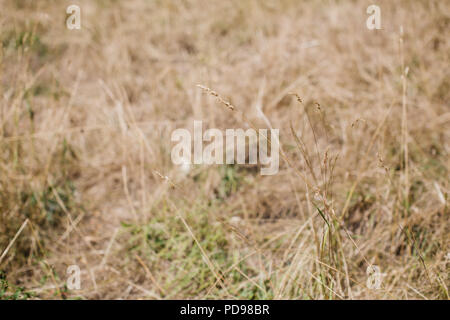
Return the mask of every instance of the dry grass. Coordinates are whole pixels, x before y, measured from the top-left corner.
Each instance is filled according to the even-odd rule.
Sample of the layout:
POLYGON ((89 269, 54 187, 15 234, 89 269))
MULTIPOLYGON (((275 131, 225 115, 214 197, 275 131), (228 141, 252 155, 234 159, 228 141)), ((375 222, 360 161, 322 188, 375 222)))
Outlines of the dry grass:
POLYGON ((368 1, 139 1, 52 1, 2 0, 0 18, 1 56, 0 65, 0 298, 28 298, 31 291, 36 298, 141 298, 158 299, 181 298, 304 299, 449 299, 449 236, 450 68, 450 7, 447 1, 377 1, 382 11, 382 30, 368 31, 365 25, 368 1), (172 165, 170 133, 176 128, 192 128, 193 120, 202 120, 211 128, 279 128, 283 154, 278 175, 262 177, 255 166, 196 166, 186 175, 172 165), (78 264, 82 271, 82 290, 70 292, 65 285, 67 265, 78 264), (81 31, 65 29, 66 7, 73 2, 81 6, 81 31), (376 264, 384 275, 380 290, 366 288, 366 268, 376 264), (234 110, 228 109, 197 87, 198 83, 217 92, 234 110))

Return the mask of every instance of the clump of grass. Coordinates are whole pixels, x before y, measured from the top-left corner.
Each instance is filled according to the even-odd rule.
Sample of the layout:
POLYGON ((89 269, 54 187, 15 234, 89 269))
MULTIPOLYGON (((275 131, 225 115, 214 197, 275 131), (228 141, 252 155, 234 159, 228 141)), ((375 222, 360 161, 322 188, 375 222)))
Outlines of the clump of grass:
MULTIPOLYGON (((208 298, 220 296, 225 297, 238 296, 245 299, 264 298, 271 297, 250 282, 244 288, 239 288, 245 280, 243 274, 255 274, 253 269, 243 261, 239 261, 240 257, 239 253, 235 251, 229 237, 219 223, 208 212, 214 208, 202 208, 203 204, 199 204, 186 211, 179 212, 180 217, 171 210, 177 210, 172 206, 159 208, 148 222, 139 225, 122 223, 128 243, 126 251, 130 259, 136 261, 142 260, 153 275, 150 280, 154 282, 162 298, 177 298, 189 291, 189 296, 208 298), (135 259, 136 255, 139 259, 135 259)), ((131 262, 127 259, 126 264, 131 262)), ((138 269, 142 266, 137 264, 138 269)))
POLYGON ((0 300, 26 300, 34 297, 36 293, 30 292, 29 292, 23 287, 11 287, 7 280, 6 275, 6 273, 0 270, 0 300))
MULTIPOLYGON (((4 249, 17 231, 24 220, 28 219, 37 230, 35 235, 29 230, 17 240, 16 244, 9 254, 9 260, 13 259, 17 262, 24 261, 31 256, 41 256, 44 252, 36 245, 36 240, 42 244, 51 239, 49 230, 60 230, 68 218, 68 214, 75 214, 83 209, 75 195, 75 187, 71 181, 71 173, 65 170, 65 157, 60 153, 56 152, 54 160, 60 164, 56 163, 49 174, 54 180, 43 181, 38 179, 20 184, 9 184, 4 180, 0 181, 0 230, 0 248, 4 249)), ((4 178, 8 178, 22 171, 28 169, 18 160, 16 167, 9 172, 5 171, 4 178)))

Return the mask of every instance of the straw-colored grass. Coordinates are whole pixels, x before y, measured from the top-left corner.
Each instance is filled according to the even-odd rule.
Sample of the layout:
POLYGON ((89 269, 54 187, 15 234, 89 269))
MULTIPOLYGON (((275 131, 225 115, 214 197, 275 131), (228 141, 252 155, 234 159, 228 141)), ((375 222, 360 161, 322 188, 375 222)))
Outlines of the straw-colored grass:
POLYGON ((374 1, 235 1, 108 1, 43 1, 1 0, 0 27, 0 298, 169 299, 449 299, 450 233, 449 189, 450 115, 450 6, 448 1, 376 1, 381 8, 382 30, 366 29, 366 8, 374 1), (208 128, 280 128, 280 169, 278 175, 262 176, 256 165, 194 165, 187 174, 171 163, 171 132, 177 128, 192 129, 194 120, 202 120, 208 128), (81 30, 68 30, 65 25, 67 5, 76 4, 81 7, 81 30), (81 268, 81 290, 68 290, 66 269, 71 264, 81 268), (382 274, 380 289, 368 288, 367 281, 376 266, 382 274))

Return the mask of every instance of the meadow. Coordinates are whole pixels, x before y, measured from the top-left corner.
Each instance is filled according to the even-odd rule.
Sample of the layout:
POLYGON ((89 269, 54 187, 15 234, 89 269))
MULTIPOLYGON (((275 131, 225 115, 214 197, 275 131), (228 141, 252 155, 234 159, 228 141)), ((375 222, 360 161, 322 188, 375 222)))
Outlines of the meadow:
POLYGON ((450 235, 449 183, 450 157, 450 1, 283 0, 176 0, 92 0, 0 0, 0 299, 449 299, 450 235), (261 164, 195 164, 183 169, 171 162, 172 131, 182 128, 192 131, 194 121, 202 121, 205 129, 279 129, 280 151, 279 171, 274 175, 260 175, 261 164), (368 5, 381 7, 381 29, 369 30, 366 25, 368 5), (80 6, 80 30, 66 28, 67 7, 74 4, 80 6), (68 286, 68 267, 76 265, 80 271, 80 289, 68 286))

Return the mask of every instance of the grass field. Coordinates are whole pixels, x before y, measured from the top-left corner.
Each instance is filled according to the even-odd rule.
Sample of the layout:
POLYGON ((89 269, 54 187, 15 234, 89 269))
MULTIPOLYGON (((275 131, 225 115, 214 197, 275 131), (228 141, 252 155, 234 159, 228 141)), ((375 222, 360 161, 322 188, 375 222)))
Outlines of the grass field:
POLYGON ((381 10, 381 30, 368 30, 366 8, 375 1, 220 0, 39 1, 0 0, 0 299, 449 299, 450 235, 449 183, 450 157, 450 1, 376 1, 381 10), (177 127, 192 130, 193 120, 202 120, 207 128, 278 128, 280 133, 280 167, 277 175, 262 176, 258 165, 192 165, 186 171, 171 162, 171 134, 177 127), (81 30, 68 30, 66 8, 73 3, 81 8, 81 30), (82 281, 79 291, 68 286, 68 266, 79 265, 82 281), (219 93, 221 102, 198 84, 219 93), (231 103, 236 109, 231 111, 223 102, 231 103))

